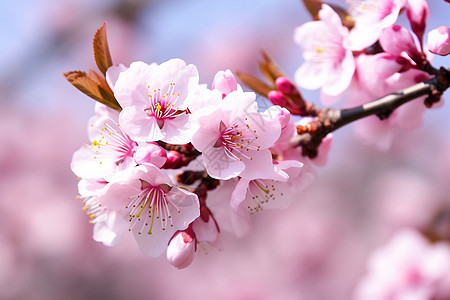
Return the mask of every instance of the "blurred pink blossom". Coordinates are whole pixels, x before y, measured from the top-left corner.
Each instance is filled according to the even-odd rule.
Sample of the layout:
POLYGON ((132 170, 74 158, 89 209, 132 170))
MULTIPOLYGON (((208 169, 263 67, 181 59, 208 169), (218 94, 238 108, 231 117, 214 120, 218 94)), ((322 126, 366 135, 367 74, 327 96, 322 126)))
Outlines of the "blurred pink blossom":
MULTIPOLYGON (((390 57, 383 54, 373 55, 359 55, 357 59, 357 75, 352 84, 352 92, 348 101, 350 105, 360 105, 388 94, 430 78, 427 73, 416 69, 411 69, 401 73, 394 72, 400 70, 404 67, 395 56, 390 57), (378 71, 380 66, 387 66, 384 71, 391 70, 391 72, 385 73, 378 71), (380 58, 382 64, 378 65, 380 58)), ((357 137, 364 143, 369 144, 376 145, 380 150, 385 151, 389 150, 397 130, 401 129, 406 130, 410 130, 419 127, 422 123, 422 119, 426 108, 423 102, 426 96, 423 96, 401 106, 392 112, 388 118, 380 121, 376 116, 370 116, 356 122, 354 128, 357 137)))
POLYGON ((294 41, 303 48, 303 56, 306 62, 295 72, 295 79, 298 85, 304 88, 311 89, 322 88, 323 93, 329 95, 338 95, 345 91, 351 81, 355 68, 354 58, 352 52, 343 46, 348 36, 348 32, 347 28, 343 26, 338 15, 330 6, 323 4, 319 13, 320 21, 307 22, 296 29, 294 35, 294 41))
POLYGON ((420 65, 425 58, 422 57, 420 49, 418 49, 414 41, 412 34, 405 28, 399 25, 394 25, 384 29, 381 34, 379 40, 382 47, 386 52, 398 57, 402 56, 403 52, 407 54, 413 61, 420 65))
POLYGON ((361 50, 370 46, 377 41, 383 29, 393 25, 396 21, 400 12, 404 5, 406 0, 355 0, 351 2, 351 6, 349 10, 351 17, 354 19, 355 23, 354 27, 350 30, 349 38, 344 43, 345 47, 352 50, 361 50))
POLYGON ((449 54, 450 54, 450 28, 446 26, 441 26, 432 30, 428 33, 428 48, 430 52, 440 55, 445 56, 449 54))
POLYGON ((374 252, 369 259, 368 266, 368 272, 361 280, 357 286, 355 292, 355 299, 373 300, 397 300, 404 299, 429 300, 436 296, 441 284, 449 281, 450 269, 450 248, 448 243, 438 243, 432 244, 416 231, 408 229, 405 229, 396 233, 389 242, 388 244, 374 252))

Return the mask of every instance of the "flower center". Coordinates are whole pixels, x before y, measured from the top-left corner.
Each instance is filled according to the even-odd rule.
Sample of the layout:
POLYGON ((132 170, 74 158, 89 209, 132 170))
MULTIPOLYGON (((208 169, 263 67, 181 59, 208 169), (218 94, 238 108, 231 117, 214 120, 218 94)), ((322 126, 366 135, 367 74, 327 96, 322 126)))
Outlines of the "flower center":
POLYGON ((214 145, 215 148, 223 147, 227 156, 236 160, 242 161, 243 156, 251 161, 252 159, 250 150, 255 151, 260 151, 261 146, 255 145, 258 138, 256 130, 251 128, 249 124, 245 122, 249 120, 246 117, 244 122, 240 121, 235 122, 231 127, 227 127, 223 121, 220 122, 219 127, 220 136, 216 141, 214 145))
POLYGON ((248 187, 247 192, 250 197, 247 196, 245 203, 251 215, 252 214, 263 210, 264 205, 279 198, 284 196, 284 194, 278 190, 274 184, 274 180, 259 179, 251 180, 248 187))
POLYGON ((138 234, 142 234, 142 232, 147 231, 148 236, 152 234, 155 219, 160 221, 161 229, 165 231, 167 227, 173 227, 171 208, 172 206, 179 213, 181 212, 174 203, 168 199, 167 194, 171 189, 171 187, 165 184, 154 186, 143 180, 141 180, 141 192, 137 195, 129 197, 130 202, 125 208, 131 212, 129 212, 130 232, 133 227, 139 228, 138 234))
MULTIPOLYGON (((102 164, 104 159, 114 161, 116 165, 120 164, 128 157, 132 156, 137 143, 133 141, 123 132, 118 124, 116 124, 117 128, 115 128, 106 122, 105 122, 103 127, 99 130, 100 136, 99 140, 94 140, 89 148, 96 153, 95 154, 94 159, 98 159, 100 164, 102 164)), ((91 126, 95 126, 92 123, 91 126)))
POLYGON ((184 109, 180 109, 177 105, 178 98, 180 97, 180 94, 175 92, 175 83, 170 83, 168 89, 165 94, 158 88, 152 90, 150 86, 148 86, 148 89, 149 106, 145 110, 148 117, 153 117, 157 119, 158 126, 159 126, 161 130, 164 125, 165 120, 169 119, 173 119, 178 116, 184 114, 190 113, 188 108, 184 109))
POLYGON ((373 15, 378 17, 381 19, 388 15, 391 11, 393 6, 394 6, 393 1, 379 0, 349 0, 345 1, 350 5, 349 11, 350 17, 357 18, 361 16, 367 17, 369 15, 373 15))

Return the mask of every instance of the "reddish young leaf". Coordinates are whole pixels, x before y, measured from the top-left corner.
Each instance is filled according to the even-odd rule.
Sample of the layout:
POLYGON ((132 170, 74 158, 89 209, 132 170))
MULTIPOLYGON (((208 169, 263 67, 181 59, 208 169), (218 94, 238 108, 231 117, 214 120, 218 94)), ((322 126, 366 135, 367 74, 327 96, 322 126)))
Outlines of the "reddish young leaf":
POLYGON ((286 77, 286 76, 281 70, 279 67, 262 48, 261 51, 264 60, 263 62, 259 62, 259 66, 262 73, 272 84, 275 84, 275 80, 279 77, 286 77))
POLYGON ((313 18, 314 20, 318 20, 318 14, 320 10, 322 5, 325 2, 318 0, 303 0, 303 2, 306 8, 313 18))
MULTIPOLYGON (((63 73, 63 76, 73 85, 79 90, 90 97, 97 101, 114 109, 120 111, 121 108, 117 101, 111 93, 113 93, 104 89, 97 81, 98 78, 90 78, 85 72, 81 71, 69 71, 71 72, 63 73)), ((98 74, 97 76, 101 78, 98 74)))
POLYGON ((89 77, 94 81, 107 92, 112 96, 114 97, 113 91, 112 91, 107 82, 105 78, 93 70, 89 70, 89 77))
POLYGON ((107 40, 106 31, 106 21, 102 27, 98 29, 94 37, 93 44, 95 61, 100 71, 105 75, 108 68, 113 65, 111 57, 107 40))
POLYGON ((243 82, 250 88, 257 93, 267 97, 269 92, 275 88, 273 88, 269 87, 266 83, 255 77, 251 75, 238 72, 235 72, 239 79, 243 82))

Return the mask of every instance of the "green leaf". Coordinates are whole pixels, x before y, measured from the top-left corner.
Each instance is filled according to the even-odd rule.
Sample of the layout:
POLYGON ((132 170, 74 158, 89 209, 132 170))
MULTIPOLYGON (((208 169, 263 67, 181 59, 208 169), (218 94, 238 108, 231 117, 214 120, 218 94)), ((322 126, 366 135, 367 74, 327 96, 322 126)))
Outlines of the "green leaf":
POLYGON ((111 57, 107 40, 106 31, 106 21, 102 27, 98 29, 93 39, 94 57, 97 65, 100 71, 106 76, 106 72, 109 67, 113 65, 111 57))

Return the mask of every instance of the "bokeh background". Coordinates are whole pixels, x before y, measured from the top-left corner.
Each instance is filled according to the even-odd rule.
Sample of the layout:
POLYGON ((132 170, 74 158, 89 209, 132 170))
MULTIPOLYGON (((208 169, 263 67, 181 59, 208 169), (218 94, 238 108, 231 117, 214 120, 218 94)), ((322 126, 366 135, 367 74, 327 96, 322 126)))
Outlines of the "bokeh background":
MULTIPOLYGON (((260 76, 257 69, 260 48, 264 47, 290 77, 302 62, 301 52, 292 39, 294 28, 311 19, 300 1, 236 0, 97 1, 81 0, 0 1, 0 299, 274 299, 349 299, 365 270, 367 259, 374 249, 383 245, 398 230, 405 227, 425 229, 440 210, 450 205, 450 134, 448 105, 427 111, 422 128, 411 132, 399 132, 391 150, 387 154, 360 143, 354 137, 351 126, 337 131, 328 164, 318 170, 317 180, 286 211, 265 211, 253 218, 254 226, 250 236, 240 240, 224 232, 225 251, 208 250, 198 253, 192 266, 179 272, 166 262, 164 255, 156 259, 142 255, 131 237, 118 247, 108 248, 92 240, 92 228, 77 198, 77 179, 69 167, 72 153, 87 141, 86 124, 93 111, 94 101, 76 90, 60 74, 65 71, 96 69, 93 57, 92 40, 95 31, 106 21, 111 52, 115 63, 127 64, 137 60, 160 63, 176 56, 199 67, 200 82, 210 84, 216 71, 227 68, 260 76)), ((431 14, 427 29, 449 24, 450 4, 432 0, 430 4, 431 14)), ((318 99, 317 92, 303 91, 308 100, 318 99)), ((449 65, 449 58, 436 58, 435 65, 449 65)))

